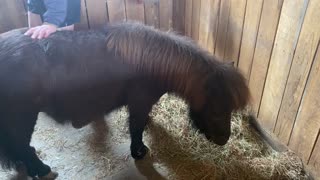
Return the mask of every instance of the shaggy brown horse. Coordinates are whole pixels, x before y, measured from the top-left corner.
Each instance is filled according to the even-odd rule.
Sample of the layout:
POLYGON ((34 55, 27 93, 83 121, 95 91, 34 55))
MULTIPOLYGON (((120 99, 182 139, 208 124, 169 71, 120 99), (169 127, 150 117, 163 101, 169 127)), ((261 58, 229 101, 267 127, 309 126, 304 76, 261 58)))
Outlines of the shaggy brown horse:
POLYGON ((72 123, 73 127, 80 128, 88 124, 93 120, 122 106, 127 105, 130 113, 129 122, 129 127, 131 138, 131 153, 133 158, 140 159, 144 157, 148 148, 143 144, 142 136, 151 108, 164 93, 173 93, 186 100, 190 108, 190 116, 194 125, 210 140, 219 145, 227 144, 230 134, 231 112, 244 108, 248 104, 249 92, 244 78, 234 67, 217 60, 211 55, 186 38, 170 33, 162 32, 138 23, 121 23, 107 26, 103 31, 71 32, 57 32, 46 39, 34 40, 27 36, 23 35, 25 29, 15 30, 0 35, 0 158, 4 167, 10 168, 22 163, 26 166, 28 174, 32 177, 43 177, 51 172, 50 167, 42 162, 37 156, 34 148, 29 145, 39 112, 45 112, 53 117, 58 123, 72 123))

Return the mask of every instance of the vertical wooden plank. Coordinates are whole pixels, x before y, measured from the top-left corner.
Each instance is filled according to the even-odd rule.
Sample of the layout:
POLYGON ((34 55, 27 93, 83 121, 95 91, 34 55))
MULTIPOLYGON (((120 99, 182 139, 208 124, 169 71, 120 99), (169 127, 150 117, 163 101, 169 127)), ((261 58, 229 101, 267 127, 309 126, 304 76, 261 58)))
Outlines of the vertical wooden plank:
POLYGON ((145 23, 144 14, 144 4, 141 2, 136 1, 138 0, 125 0, 125 4, 126 18, 127 21, 136 21, 140 22, 145 23))
POLYGON ((250 72, 255 48, 256 44, 257 35, 259 27, 261 12, 262 10, 263 0, 248 0, 247 3, 243 33, 240 52, 239 62, 238 66, 239 68, 247 79, 249 79, 250 72))
POLYGON ((240 46, 242 36, 244 20, 246 5, 246 0, 231 0, 230 14, 229 16, 228 25, 227 29, 228 29, 226 40, 225 50, 224 55, 224 59, 228 61, 233 61, 235 65, 237 65, 239 56, 240 46))
POLYGON ((265 0, 264 3, 261 17, 259 30, 257 38, 256 46, 252 64, 252 68, 249 83, 249 87, 251 91, 252 97, 253 102, 252 107, 253 112, 257 115, 261 100, 261 98, 267 74, 268 67, 275 38, 279 21, 281 10, 284 1, 274 0, 265 0))
POLYGON ((81 0, 81 12, 80 23, 77 23, 75 26, 75 30, 80 30, 87 29, 89 28, 89 24, 88 20, 87 11, 86 0, 81 0))
POLYGON ((210 7, 211 13, 210 11, 210 16, 209 23, 210 23, 209 27, 207 45, 207 49, 208 49, 210 53, 214 54, 215 47, 216 43, 218 29, 219 19, 220 6, 221 2, 220 0, 211 0, 210 7))
POLYGON ((296 116, 298 111, 299 106, 312 63, 314 55, 317 49, 317 44, 319 40, 320 36, 320 25, 319 21, 320 13, 320 1, 316 0, 310 0, 304 21, 295 53, 292 64, 284 94, 279 113, 278 118, 275 129, 275 133, 283 143, 287 144, 289 139, 294 122, 296 116))
POLYGON ((100 28, 104 26, 108 21, 107 8, 106 2, 105 0, 97 1, 99 0, 92 1, 94 0, 86 0, 87 9, 89 24, 90 28, 93 29, 100 28))
POLYGON ((159 5, 160 23, 160 29, 165 31, 173 29, 172 28, 172 22, 173 4, 173 0, 160 0, 159 5))
POLYGON ((199 24, 199 38, 198 42, 201 47, 203 48, 207 48, 207 44, 209 35, 210 19, 210 14, 211 10, 209 9, 211 8, 210 3, 213 1, 209 0, 201 0, 199 24))
POLYGON ((185 32, 186 36, 191 37, 192 37, 192 2, 194 1, 190 0, 186 0, 185 21, 185 32))
POLYGON ((112 22, 121 22, 126 21, 126 17, 125 6, 124 0, 107 0, 107 4, 109 16, 109 21, 112 22))
POLYGON ((9 0, 4 0, 6 1, 0 1, 0 11, 2 15, 0 17, 0 33, 2 33, 14 28, 14 27, 10 21, 8 20, 10 20, 8 16, 7 7, 7 1, 9 0))
POLYGON ((263 122, 261 122, 264 127, 271 132, 273 131, 280 106, 285 87, 289 72, 290 67, 299 36, 304 17, 307 7, 309 0, 297 0, 295 1, 284 1, 281 14, 276 37, 270 63, 264 91, 259 112, 259 119, 263 122))
POLYGON ((27 15, 23 5, 22 1, 18 0, 2 0, 0 3, 0 10, 1 14, 0 19, 1 26, 0 29, 0 33, 8 31, 12 29, 24 27, 26 27, 28 26, 27 15))
POLYGON ((289 143, 289 147, 293 150, 306 162, 308 161, 310 155, 316 141, 320 127, 320 113, 319 109, 320 105, 320 75, 319 77, 320 71, 320 49, 318 45, 317 53, 313 63, 303 97, 298 114, 296 120, 294 128, 289 143))
POLYGON ((186 34, 185 33, 185 0, 174 0, 173 3, 173 28, 174 30, 182 35, 186 34))
POLYGON ((317 140, 312 153, 310 159, 309 157, 309 161, 308 164, 314 174, 314 177, 320 177, 320 170, 319 172, 320 168, 320 134, 319 136, 320 131, 319 129, 317 140))
POLYGON ((20 0, 13 0, 6 2, 8 3, 8 7, 7 11, 9 12, 10 16, 10 20, 16 28, 26 27, 27 25, 27 14, 25 8, 24 10, 24 5, 22 1, 20 0))
POLYGON ((201 1, 199 0, 193 0, 192 5, 192 23, 191 27, 192 39, 196 41, 198 41, 199 37, 199 29, 200 13, 201 1))
POLYGON ((146 24, 152 26, 156 28, 158 28, 160 27, 159 10, 159 0, 148 0, 150 1, 145 1, 145 20, 146 24))
POLYGON ((220 5, 219 20, 218 30, 217 34, 217 38, 215 48, 215 54, 219 59, 223 60, 226 41, 228 24, 230 9, 230 1, 232 0, 223 0, 220 5))

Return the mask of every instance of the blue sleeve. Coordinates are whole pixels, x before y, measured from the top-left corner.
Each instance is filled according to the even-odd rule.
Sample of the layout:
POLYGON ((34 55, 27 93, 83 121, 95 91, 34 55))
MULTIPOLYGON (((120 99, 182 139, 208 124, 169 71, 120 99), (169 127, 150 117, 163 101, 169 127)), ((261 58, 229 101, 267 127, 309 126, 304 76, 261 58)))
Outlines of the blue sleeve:
POLYGON ((65 24, 67 26, 72 24, 79 23, 81 19, 81 1, 79 0, 68 0, 68 8, 67 17, 65 21, 66 21, 65 24))
POLYGON ((45 5, 47 9, 43 16, 43 21, 49 23, 53 24, 59 27, 64 21, 66 19, 67 13, 67 8, 68 4, 67 0, 44 0, 45 5))
POLYGON ((31 12, 35 14, 41 15, 41 16, 46 12, 46 8, 43 1, 37 0, 28 0, 27 3, 27 7, 29 12, 31 12))

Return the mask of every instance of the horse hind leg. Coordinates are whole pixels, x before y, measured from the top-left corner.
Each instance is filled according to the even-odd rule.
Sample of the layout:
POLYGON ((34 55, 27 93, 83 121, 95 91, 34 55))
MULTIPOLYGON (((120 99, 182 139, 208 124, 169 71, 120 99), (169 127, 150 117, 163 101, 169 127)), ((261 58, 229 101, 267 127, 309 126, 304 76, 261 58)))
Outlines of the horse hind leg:
POLYGON ((28 176, 32 177, 36 177, 50 179, 54 179, 57 177, 57 173, 51 171, 50 167, 42 162, 37 155, 34 147, 30 146, 30 143, 32 135, 37 118, 37 113, 22 113, 10 119, 12 123, 9 124, 11 130, 8 134, 8 139, 10 139, 11 143, 10 149, 12 157, 14 157, 16 162, 21 162, 26 168, 28 176))

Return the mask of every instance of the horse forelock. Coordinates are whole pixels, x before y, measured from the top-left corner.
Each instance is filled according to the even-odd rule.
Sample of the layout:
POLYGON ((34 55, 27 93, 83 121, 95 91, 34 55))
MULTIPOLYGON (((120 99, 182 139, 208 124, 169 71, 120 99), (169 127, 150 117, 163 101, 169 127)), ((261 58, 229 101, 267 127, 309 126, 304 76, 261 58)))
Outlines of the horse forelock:
POLYGON ((209 89, 212 89, 212 86, 216 86, 218 84, 222 90, 220 91, 223 91, 223 97, 219 97, 213 100, 217 102, 218 103, 223 103, 218 101, 222 101, 227 102, 230 109, 235 110, 241 110, 245 108, 248 104, 250 100, 250 93, 249 89, 247 85, 247 82, 243 75, 237 69, 230 65, 226 64, 222 64, 219 68, 214 68, 217 70, 213 72, 209 76, 207 84, 209 89))

